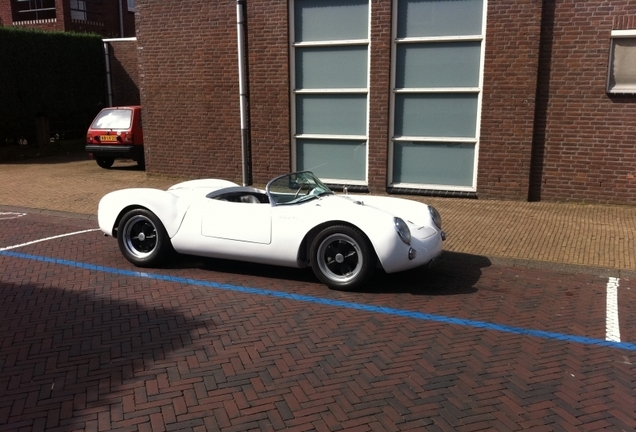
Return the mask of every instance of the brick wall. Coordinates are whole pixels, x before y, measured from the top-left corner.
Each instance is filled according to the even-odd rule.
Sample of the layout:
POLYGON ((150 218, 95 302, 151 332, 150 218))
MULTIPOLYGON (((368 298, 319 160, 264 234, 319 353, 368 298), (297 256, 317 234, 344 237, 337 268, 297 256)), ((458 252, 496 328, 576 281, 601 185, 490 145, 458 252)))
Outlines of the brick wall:
MULTIPOLYGON (((240 127, 234 124, 239 121, 235 21, 235 1, 226 1, 211 9, 202 2, 186 7, 176 0, 159 4, 142 0, 138 4, 140 59, 142 79, 142 98, 146 114, 146 140, 152 148, 147 164, 148 170, 170 174, 240 178, 240 127), (207 142, 199 142, 201 136, 208 136, 210 130, 192 123, 182 134, 184 140, 179 147, 154 141, 184 127, 182 120, 164 112, 176 109, 181 99, 189 101, 189 114, 179 114, 188 118, 205 118, 215 132, 207 142), (199 154, 217 152, 220 158, 203 165, 199 154), (191 65, 192 59, 197 59, 188 79, 178 72, 191 65), (206 63, 219 70, 207 73, 196 65, 206 63), (223 92, 223 104, 218 105, 210 95, 223 92), (223 53, 223 57, 205 58, 208 50, 223 53), (161 133, 152 129, 161 126, 161 133), (165 16, 173 17, 167 24, 165 16)), ((479 166, 479 193, 486 197, 527 199, 541 9, 541 0, 490 0, 489 10, 482 132, 479 166)), ((291 164, 288 1, 251 0, 247 7, 250 113, 253 182, 262 184, 275 175, 290 170, 291 164)), ((370 116, 369 121, 369 190, 376 193, 386 191, 389 139, 390 73, 392 0, 371 0, 370 116)))
POLYGON ((592 1, 563 0, 551 5, 544 24, 544 45, 541 52, 542 85, 538 99, 538 126, 535 141, 537 152, 533 169, 533 199, 557 201, 579 201, 633 204, 636 200, 636 146, 634 142, 636 127, 636 96, 610 96, 605 94, 611 31, 614 25, 618 28, 633 27, 636 3, 629 0, 615 0, 603 2, 603 7, 592 1))
POLYGON ((93 5, 96 11, 100 11, 102 19, 101 22, 83 22, 71 20, 70 0, 65 0, 65 17, 66 25, 65 30, 69 31, 86 32, 93 32, 108 38, 131 37, 135 37, 135 20, 134 13, 128 11, 127 0, 107 1, 93 5), (120 3, 121 5, 121 18, 123 21, 123 36, 121 31, 120 14, 120 3))
POLYGON ((375 192, 385 192, 387 185, 388 168, 389 132, 390 85, 391 51, 392 44, 391 35, 391 26, 392 6, 390 0, 371 0, 371 46, 369 94, 369 116, 368 167, 368 176, 369 190, 375 192))
POLYGON ((113 106, 132 105, 140 105, 139 81, 137 47, 137 41, 125 39, 123 40, 112 40, 108 43, 111 80, 111 87, 113 106))
MULTIPOLYGON (((26 25, 23 27, 33 28, 43 30, 55 30, 62 31, 64 28, 64 20, 63 15, 60 19, 63 10, 63 6, 61 2, 56 2, 56 14, 57 18, 56 22, 41 23, 37 24, 26 25)), ((15 0, 0 0, 0 25, 9 26, 13 26, 13 16, 11 3, 15 0)))
POLYGON ((150 151, 146 156, 146 171, 178 176, 223 178, 241 182, 241 130, 239 112, 239 94, 237 64, 236 3, 231 1, 215 1, 139 0, 137 4, 140 88, 144 117, 144 138, 150 151))
MULTIPOLYGON (((289 171, 291 167, 290 106, 288 2, 255 1, 251 0, 248 4, 247 22, 248 26, 250 110, 253 172, 254 183, 264 183, 275 175, 289 171)), ((369 188, 380 191, 386 188, 388 141, 390 65, 391 34, 390 30, 391 14, 391 0, 371 0, 371 29, 373 45, 370 67, 370 83, 369 156, 369 188)))
MULTIPOLYGON (((634 202, 635 152, 631 139, 635 128, 636 97, 609 97, 605 92, 611 28, 633 28, 636 4, 628 0, 605 1, 602 7, 591 1, 489 0, 488 6, 478 168, 477 194, 478 198, 564 200, 603 202, 634 202)), ((167 0, 161 2, 138 0, 138 27, 140 91, 145 113, 146 142, 151 151, 147 158, 148 172, 194 177, 219 177, 241 182, 241 146, 236 35, 236 1, 226 0, 216 2, 167 0)), ((288 1, 251 0, 247 2, 247 53, 249 64, 250 122, 253 181, 259 184, 291 168, 288 1)), ((370 116, 369 121, 369 191, 379 193, 386 191, 389 141, 391 22, 391 0, 371 0, 370 116)))
MULTIPOLYGON (((254 183, 263 184, 276 175, 291 171, 290 122, 289 44, 288 31, 288 6, 286 1, 250 0, 247 3, 247 36, 249 68, 250 117, 253 177, 254 183)), ((238 105, 238 89, 237 94, 232 96, 229 103, 238 105)), ((236 37, 230 43, 236 44, 236 37)), ((232 22, 236 22, 235 16, 232 22)))
MULTIPOLYGON (((290 105, 289 60, 289 31, 288 20, 289 12, 287 2, 251 1, 248 4, 248 31, 250 87, 251 131, 254 183, 264 183, 278 173, 283 173, 291 169, 290 105)), ((390 51, 391 47, 390 30, 386 28, 386 23, 391 21, 391 5, 389 0, 374 0, 371 7, 372 13, 372 22, 371 27, 373 46, 370 76, 371 113, 369 139, 369 183, 371 188, 382 190, 386 185, 386 164, 387 156, 389 95, 390 51)))
POLYGON ((528 192, 533 131, 542 4, 542 0, 489 0, 488 7, 484 70, 483 96, 478 167, 477 193, 479 198, 526 200, 528 192))
POLYGON ((6 26, 11 25, 12 20, 12 16, 11 7, 10 1, 0 1, 0 25, 6 26))
MULTIPOLYGON (((98 24, 75 22, 71 19, 70 0, 58 0, 56 3, 56 21, 50 22, 20 24, 21 27, 52 31, 65 31, 88 32, 96 33, 108 37, 121 37, 120 24, 120 18, 119 2, 121 2, 123 15, 124 33, 124 37, 135 37, 135 14, 128 11, 127 4, 127 0, 107 1, 96 5, 103 14, 103 23, 98 24)), ((0 0, 0 25, 11 26, 13 22, 11 2, 15 0, 0 0)))

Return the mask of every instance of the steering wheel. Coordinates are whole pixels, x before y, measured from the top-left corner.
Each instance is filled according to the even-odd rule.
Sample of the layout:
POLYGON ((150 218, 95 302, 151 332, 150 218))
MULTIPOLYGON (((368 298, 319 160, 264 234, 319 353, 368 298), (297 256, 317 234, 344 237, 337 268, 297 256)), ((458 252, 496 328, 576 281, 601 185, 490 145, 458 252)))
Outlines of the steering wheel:
POLYGON ((302 183, 296 192, 294 198, 294 200, 297 199, 302 189, 306 186, 310 186, 310 185, 306 183, 302 183))

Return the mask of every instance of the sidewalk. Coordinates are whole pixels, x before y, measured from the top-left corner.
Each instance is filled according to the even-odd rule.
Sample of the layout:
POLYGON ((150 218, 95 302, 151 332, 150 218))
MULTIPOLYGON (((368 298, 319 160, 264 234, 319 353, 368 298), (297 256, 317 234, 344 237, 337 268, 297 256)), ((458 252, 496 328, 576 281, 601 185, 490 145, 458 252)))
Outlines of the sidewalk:
MULTIPOLYGON (((557 203, 536 203, 445 198, 409 197, 435 206, 442 215, 448 238, 444 245, 447 251, 484 256, 496 259, 531 260, 537 263, 544 263, 589 266, 610 270, 636 271, 636 206, 618 206, 557 203)), ((149 176, 138 170, 134 162, 118 161, 111 170, 102 169, 83 155, 67 157, 54 157, 0 164, 0 212, 30 209, 41 213, 54 212, 68 213, 94 219, 99 199, 110 191, 130 187, 147 187, 164 189, 181 180, 149 176)))

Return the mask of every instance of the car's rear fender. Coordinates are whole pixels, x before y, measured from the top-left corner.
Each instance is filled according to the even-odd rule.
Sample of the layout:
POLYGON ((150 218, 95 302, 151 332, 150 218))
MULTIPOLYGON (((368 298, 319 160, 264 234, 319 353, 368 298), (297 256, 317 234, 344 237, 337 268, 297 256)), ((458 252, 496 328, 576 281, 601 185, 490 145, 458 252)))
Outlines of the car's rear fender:
POLYGON ((171 239, 178 231, 189 205, 189 200, 184 200, 168 192, 156 189, 144 188, 136 189, 127 189, 113 192, 106 195, 100 200, 98 213, 100 229, 105 233, 114 237, 117 237, 117 228, 123 216, 132 209, 143 208, 153 212, 161 221, 171 239))

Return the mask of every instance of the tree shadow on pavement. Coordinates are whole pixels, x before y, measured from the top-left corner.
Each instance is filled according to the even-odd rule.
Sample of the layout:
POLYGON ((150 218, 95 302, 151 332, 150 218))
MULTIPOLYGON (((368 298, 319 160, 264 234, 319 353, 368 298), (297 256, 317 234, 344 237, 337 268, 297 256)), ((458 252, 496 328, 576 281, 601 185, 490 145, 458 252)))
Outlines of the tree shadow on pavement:
POLYGON ((189 318, 171 308, 170 300, 153 302, 155 307, 146 307, 140 295, 137 300, 123 301, 117 299, 126 288, 118 287, 118 281, 112 281, 114 293, 108 293, 110 281, 100 281, 106 294, 97 296, 83 291, 53 286, 0 283, 0 428, 10 424, 14 431, 24 427, 33 430, 52 429, 66 431, 90 428, 89 423, 96 423, 98 414, 91 406, 115 404, 122 391, 133 381, 140 379, 137 375, 178 350, 197 343, 191 336, 198 334, 197 330, 213 324, 208 320, 189 318))

